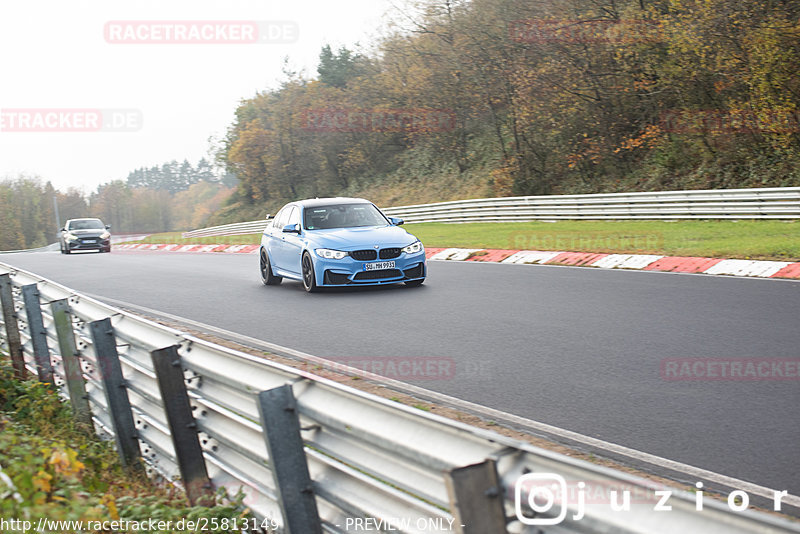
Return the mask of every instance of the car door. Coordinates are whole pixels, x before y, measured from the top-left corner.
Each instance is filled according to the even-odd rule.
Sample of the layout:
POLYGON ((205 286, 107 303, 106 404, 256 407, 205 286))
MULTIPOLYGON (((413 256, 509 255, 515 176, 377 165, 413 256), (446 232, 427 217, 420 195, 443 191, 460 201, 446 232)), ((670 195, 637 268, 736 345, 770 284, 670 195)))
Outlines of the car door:
POLYGON ((280 255, 280 247, 282 243, 283 235, 281 230, 283 221, 287 220, 289 212, 289 207, 283 207, 276 215, 272 221, 266 226, 264 234, 264 247, 268 254, 273 267, 277 269, 282 269, 279 259, 280 255))
POLYGON ((301 255, 303 247, 302 239, 298 233, 291 233, 283 232, 283 226, 296 224, 300 229, 300 209, 296 206, 292 206, 285 221, 276 231, 280 232, 282 237, 276 248, 280 268, 299 275, 301 271, 301 255))

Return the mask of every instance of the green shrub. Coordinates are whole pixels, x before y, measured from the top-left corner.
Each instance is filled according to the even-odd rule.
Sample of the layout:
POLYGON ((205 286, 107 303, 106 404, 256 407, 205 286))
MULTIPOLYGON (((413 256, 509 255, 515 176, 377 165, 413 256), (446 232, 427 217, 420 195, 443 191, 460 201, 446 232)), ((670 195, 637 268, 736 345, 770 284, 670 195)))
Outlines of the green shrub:
MULTIPOLYGON (((121 519, 131 521, 161 520, 176 523, 182 519, 230 519, 247 517, 247 512, 241 504, 241 494, 226 502, 224 491, 220 490, 215 497, 215 507, 188 506, 184 495, 170 484, 159 484, 149 479, 139 469, 124 469, 120 464, 112 442, 99 440, 92 429, 75 421, 68 406, 63 403, 51 386, 34 380, 20 381, 15 379, 7 360, 0 358, 0 468, 12 485, 0 478, 0 517, 23 519, 36 523, 41 517, 51 521, 104 521, 121 519)), ((230 532, 230 530, 208 530, 204 532, 230 532)), ((162 532, 188 532, 170 529, 162 532)), ((97 529, 83 532, 102 532, 97 529)))

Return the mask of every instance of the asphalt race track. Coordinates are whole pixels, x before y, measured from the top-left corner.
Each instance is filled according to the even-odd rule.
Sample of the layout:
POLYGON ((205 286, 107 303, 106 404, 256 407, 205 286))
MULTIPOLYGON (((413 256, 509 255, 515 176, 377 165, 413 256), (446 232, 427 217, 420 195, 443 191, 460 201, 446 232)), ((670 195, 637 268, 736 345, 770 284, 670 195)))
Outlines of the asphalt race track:
POLYGON ((800 380, 702 381, 671 381, 661 378, 661 360, 674 358, 798 358, 800 351, 800 282, 543 266, 431 262, 427 284, 416 289, 399 286, 306 294, 298 282, 286 281, 279 287, 263 287, 258 279, 257 255, 136 252, 61 255, 49 252, 0 255, 1 261, 57 281, 76 290, 152 308, 323 357, 337 358, 450 358, 456 363, 455 373, 413 383, 435 391, 761 485, 800 495, 800 380))

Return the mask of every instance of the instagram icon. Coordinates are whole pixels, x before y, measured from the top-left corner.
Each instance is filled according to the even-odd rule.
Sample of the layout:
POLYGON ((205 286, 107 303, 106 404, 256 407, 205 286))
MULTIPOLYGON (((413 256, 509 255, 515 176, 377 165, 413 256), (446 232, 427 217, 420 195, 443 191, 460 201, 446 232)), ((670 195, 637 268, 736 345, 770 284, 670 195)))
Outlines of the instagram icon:
POLYGON ((555 525, 560 523, 566 518, 567 510, 567 483, 563 476, 551 473, 529 473, 520 477, 515 484, 515 511, 517 519, 525 525, 555 525), (535 513, 535 517, 527 517, 523 512, 523 503, 535 513), (556 506, 559 510, 556 516, 551 515, 556 506))

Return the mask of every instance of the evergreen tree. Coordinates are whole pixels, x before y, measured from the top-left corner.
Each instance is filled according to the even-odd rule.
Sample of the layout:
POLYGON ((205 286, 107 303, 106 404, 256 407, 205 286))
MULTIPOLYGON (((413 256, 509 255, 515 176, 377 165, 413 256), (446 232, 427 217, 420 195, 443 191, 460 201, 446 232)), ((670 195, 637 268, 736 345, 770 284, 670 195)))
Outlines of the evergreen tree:
POLYGON ((319 64, 317 70, 320 82, 329 86, 343 88, 352 80, 366 73, 367 61, 365 57, 354 53, 345 47, 341 47, 337 53, 334 53, 329 45, 325 45, 322 49, 319 58, 319 64))

